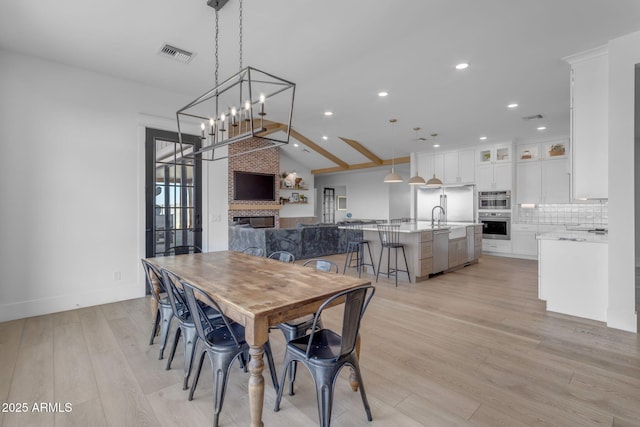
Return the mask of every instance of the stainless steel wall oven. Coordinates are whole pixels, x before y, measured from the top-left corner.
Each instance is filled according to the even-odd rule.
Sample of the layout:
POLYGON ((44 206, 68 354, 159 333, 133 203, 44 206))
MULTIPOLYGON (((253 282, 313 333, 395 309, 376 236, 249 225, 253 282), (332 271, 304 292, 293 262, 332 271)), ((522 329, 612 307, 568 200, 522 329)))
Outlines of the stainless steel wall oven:
POLYGON ((510 240, 511 217, 509 212, 479 212, 479 219, 483 226, 482 238, 487 239, 510 240))

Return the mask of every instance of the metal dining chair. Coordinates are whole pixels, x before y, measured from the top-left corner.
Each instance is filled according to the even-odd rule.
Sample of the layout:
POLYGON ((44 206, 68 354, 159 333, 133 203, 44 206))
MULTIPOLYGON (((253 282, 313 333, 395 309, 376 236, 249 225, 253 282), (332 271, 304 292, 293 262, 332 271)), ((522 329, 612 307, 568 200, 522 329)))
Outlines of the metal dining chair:
POLYGON ((167 249, 164 253, 165 256, 174 255, 182 255, 192 253, 200 253, 203 251, 200 247, 193 245, 181 245, 177 246, 174 246, 167 249))
MULTIPOLYGON (((189 400, 191 401, 198 382, 205 356, 208 356, 212 367, 214 394, 214 415, 213 426, 217 427, 219 417, 224 401, 228 375, 232 364, 235 359, 239 359, 242 365, 246 366, 245 362, 248 358, 249 346, 245 339, 245 328, 241 325, 230 320, 224 315, 216 301, 208 294, 197 287, 181 279, 181 284, 190 310, 193 316, 198 339, 201 344, 201 351, 198 364, 189 394, 189 400), (206 313, 206 308, 221 313, 219 322, 212 322, 206 313)), ((278 383, 269 341, 264 346, 264 350, 268 363, 274 388, 277 392, 278 383)))
MULTIPOLYGON (((288 322, 281 323, 277 327, 283 334, 287 342, 303 336, 313 327, 314 315, 308 315, 288 322)), ((339 271, 339 266, 333 261, 322 259, 312 259, 306 261, 302 266, 313 267, 318 271, 332 272, 337 274, 339 271)), ((289 395, 294 395, 294 386, 297 368, 297 364, 295 361, 291 363, 290 372, 289 395)), ((318 318, 316 326, 318 328, 323 328, 322 320, 318 318)))
MULTIPOLYGON (((170 369, 176 350, 178 342, 182 335, 184 343, 184 369, 183 390, 187 389, 195 354, 194 352, 197 345, 197 332, 192 315, 185 297, 184 291, 180 282, 180 277, 165 269, 161 269, 162 275, 168 294, 174 317, 178 320, 178 327, 176 330, 169 358, 167 362, 166 369, 170 369)), ((216 324, 221 323, 222 319, 221 313, 211 308, 207 308, 206 313, 211 323, 216 324)))
POLYGON ((259 247, 248 247, 243 250, 242 249, 242 253, 255 256, 263 257, 264 255, 264 249, 263 249, 259 247))
POLYGON ((166 346, 173 316, 173 311, 168 297, 166 288, 163 281, 162 273, 157 267, 143 258, 141 261, 145 272, 146 283, 153 301, 155 302, 156 310, 154 322, 149 344, 152 345, 155 337, 158 333, 158 327, 160 330, 161 345, 159 353, 159 359, 163 359, 163 353, 166 346))
POLYGON ((318 412, 321 427, 329 427, 333 401, 333 393, 335 382, 342 368, 346 365, 351 366, 355 372, 368 421, 372 420, 371 410, 367 399, 358 360, 356 349, 356 344, 362 317, 369 303, 375 292, 375 288, 371 285, 367 285, 341 292, 327 299, 315 313, 313 325, 309 334, 291 341, 287 343, 283 364, 283 371, 278 390, 274 411, 279 411, 286 374, 291 368, 291 362, 302 362, 309 370, 314 380, 316 387, 318 412), (342 298, 344 299, 344 307, 341 334, 328 329, 317 329, 317 324, 323 310, 342 298))
POLYGON ((334 261, 319 258, 317 259, 311 259, 304 262, 302 266, 309 267, 313 267, 317 270, 322 271, 337 273, 339 272, 339 267, 334 261))
POLYGON ((295 261, 295 257, 292 253, 285 251, 278 251, 271 253, 267 258, 274 259, 284 262, 290 263, 294 263, 295 261))

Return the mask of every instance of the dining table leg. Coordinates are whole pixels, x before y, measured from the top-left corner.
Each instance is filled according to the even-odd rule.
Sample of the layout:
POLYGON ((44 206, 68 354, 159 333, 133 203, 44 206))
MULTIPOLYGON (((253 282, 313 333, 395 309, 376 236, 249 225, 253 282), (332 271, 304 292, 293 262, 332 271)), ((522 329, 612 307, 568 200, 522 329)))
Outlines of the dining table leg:
POLYGON ((262 416, 264 396, 264 378, 262 374, 264 367, 264 363, 263 359, 264 353, 264 349, 263 345, 251 345, 249 352, 250 357, 249 368, 249 372, 250 374, 248 386, 251 423, 251 427, 263 427, 262 416))

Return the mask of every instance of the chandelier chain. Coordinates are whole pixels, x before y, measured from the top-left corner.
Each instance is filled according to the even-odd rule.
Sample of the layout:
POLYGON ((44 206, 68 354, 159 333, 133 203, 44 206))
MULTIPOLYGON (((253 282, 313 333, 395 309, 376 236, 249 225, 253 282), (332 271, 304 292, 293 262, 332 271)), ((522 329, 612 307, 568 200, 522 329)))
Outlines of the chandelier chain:
POLYGON ((219 30, 219 22, 218 18, 219 18, 218 10, 216 8, 215 13, 215 87, 219 86, 218 85, 219 77, 219 60, 218 52, 219 30))
POLYGON ((241 0, 239 2, 239 69, 242 70, 243 62, 243 1, 241 0))

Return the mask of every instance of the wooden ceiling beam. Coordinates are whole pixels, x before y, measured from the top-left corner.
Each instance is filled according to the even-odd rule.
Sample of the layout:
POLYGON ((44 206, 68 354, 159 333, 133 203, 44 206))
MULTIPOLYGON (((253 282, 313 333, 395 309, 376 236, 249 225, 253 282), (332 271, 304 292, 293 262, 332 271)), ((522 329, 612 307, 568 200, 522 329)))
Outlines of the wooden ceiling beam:
POLYGON ((345 169, 349 169, 349 164, 342 160, 325 149, 312 141, 308 138, 293 129, 290 130, 290 135, 311 149, 335 163, 341 168, 345 169))
POLYGON ((261 137, 265 137, 281 130, 286 131, 286 126, 283 124, 275 122, 270 122, 268 123, 267 124, 265 120, 264 127, 266 130, 262 132, 256 133, 256 136, 261 137))
POLYGON ((350 165, 346 168, 340 167, 335 167, 311 170, 311 173, 315 175, 338 172, 371 168, 388 165, 410 163, 410 156, 406 156, 393 159, 382 160, 381 165, 373 162, 369 162, 350 165))
POLYGON ((377 156, 365 147, 360 143, 354 140, 342 137, 338 137, 343 141, 377 165, 383 165, 383 160, 377 156))

